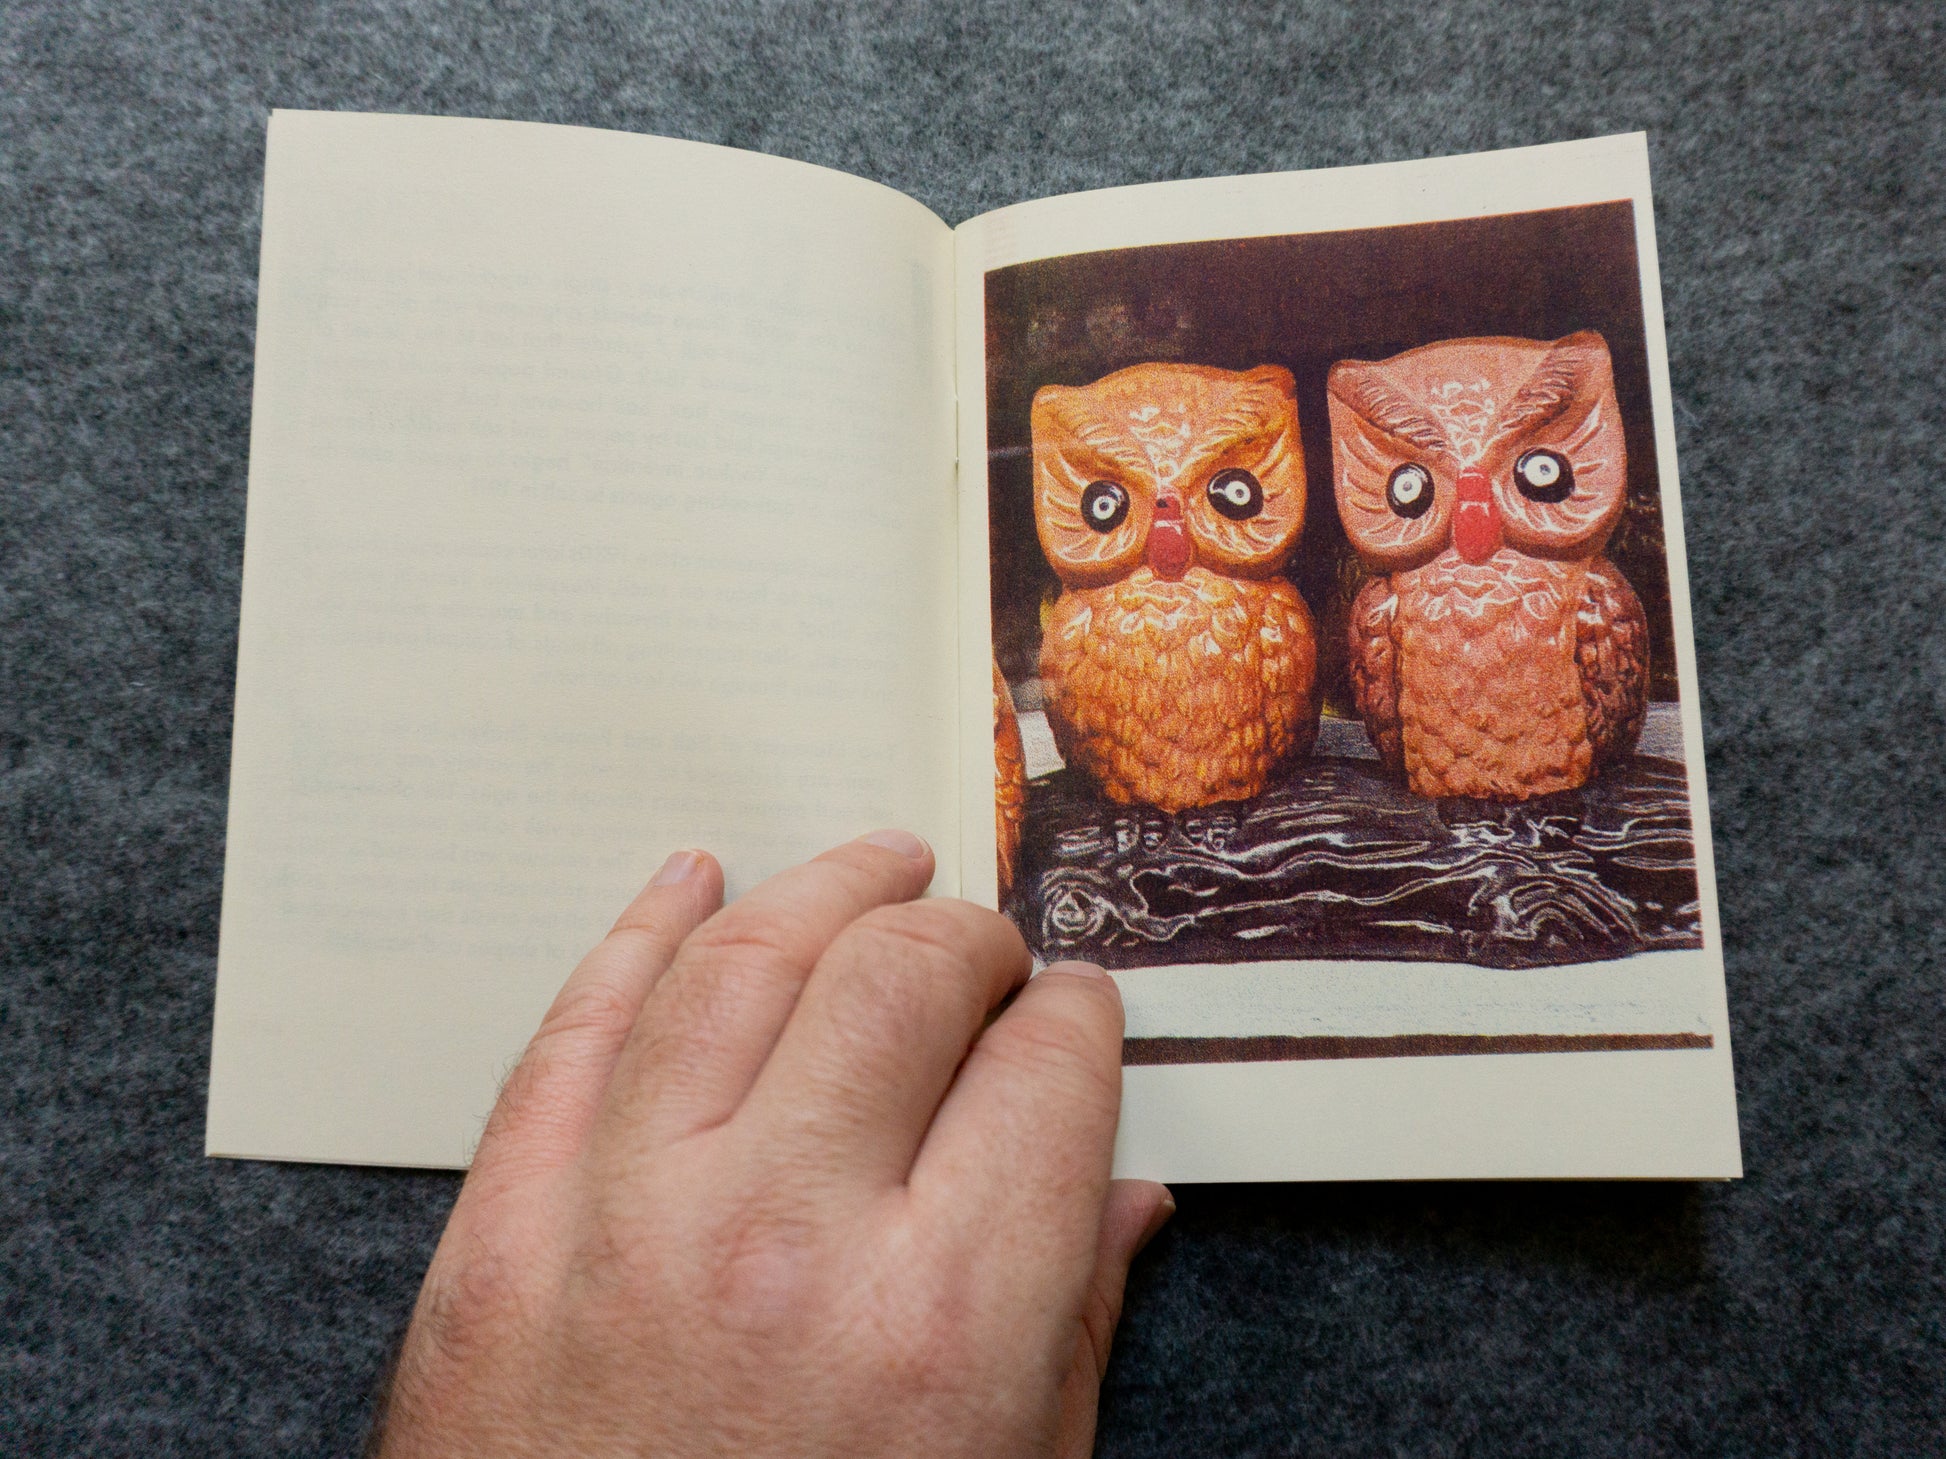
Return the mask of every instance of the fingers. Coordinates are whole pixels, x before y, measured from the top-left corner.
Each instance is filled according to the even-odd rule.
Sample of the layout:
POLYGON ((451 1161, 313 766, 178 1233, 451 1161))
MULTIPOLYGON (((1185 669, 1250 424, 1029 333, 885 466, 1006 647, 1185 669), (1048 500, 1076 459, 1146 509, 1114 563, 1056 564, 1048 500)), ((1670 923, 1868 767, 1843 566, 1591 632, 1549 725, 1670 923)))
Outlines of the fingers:
POLYGON ((1121 1000, 1113 980, 1089 964, 1054 964, 1035 977, 976 1041, 917 1154, 909 1182, 915 1197, 931 1205, 951 1206, 950 1218, 969 1230, 1032 1230, 1041 1246, 1035 1257, 1064 1272, 1064 1261, 1092 1262, 1107 1185, 1120 1100, 1121 1000))
POLYGON ((725 1122, 740 1106, 779 1037, 818 958, 841 931, 873 908, 917 898, 931 881, 935 865, 930 848, 909 833, 887 831, 853 841, 766 880, 692 933, 651 993, 616 1065, 607 1114, 619 1142, 677 1140, 725 1122))
POLYGON ((1174 1197, 1166 1186, 1151 1181, 1119 1180, 1111 1182, 1099 1226, 1096 1263, 1082 1322, 1088 1340, 1093 1375, 1097 1382, 1105 1375, 1114 1331, 1121 1315, 1127 1276, 1133 1260, 1160 1231, 1177 1209, 1174 1197))
POLYGON ((1095 1266, 1082 1305, 1080 1325, 1060 1394, 1060 1412, 1053 1453, 1060 1459, 1085 1459, 1093 1452, 1100 1386, 1105 1377, 1113 1336, 1122 1314, 1127 1275, 1132 1261, 1175 1212, 1175 1200, 1166 1187, 1150 1181, 1120 1180, 1111 1182, 1100 1220, 1095 1266))
POLYGON ((670 965, 684 939, 722 905, 724 875, 714 858, 703 852, 686 850, 674 853, 617 919, 607 938, 584 958, 558 993, 520 1061, 502 1088, 474 1164, 517 1163, 523 1169, 560 1164, 579 1150, 604 1096, 617 1058, 652 986, 670 965))
POLYGON ((849 1185, 901 1185, 946 1090, 989 1014, 1027 979, 1032 960, 1018 930, 1000 914, 952 899, 876 908, 839 933, 819 961, 740 1115, 758 1139, 777 1144, 800 1170, 813 1158, 824 1173, 849 1185))

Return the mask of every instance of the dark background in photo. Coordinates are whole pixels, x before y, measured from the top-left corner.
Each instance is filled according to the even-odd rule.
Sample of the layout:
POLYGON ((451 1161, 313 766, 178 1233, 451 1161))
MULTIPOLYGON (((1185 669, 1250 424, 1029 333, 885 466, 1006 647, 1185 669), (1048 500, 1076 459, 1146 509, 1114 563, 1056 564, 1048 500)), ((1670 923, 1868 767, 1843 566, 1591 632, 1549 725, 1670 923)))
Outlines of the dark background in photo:
POLYGON ((1550 340, 1587 328, 1602 334, 1610 350, 1628 457, 1628 503, 1607 550, 1642 600, 1651 628, 1652 698, 1676 699, 1673 645, 1633 204, 1624 202, 1395 227, 1163 245, 1061 256, 992 271, 985 278, 992 607, 996 658, 1011 683, 1036 676, 1040 605, 1060 587, 1040 551, 1033 522, 1029 412, 1035 391, 1047 384, 1082 385, 1135 363, 1169 360, 1238 370, 1278 363, 1294 374, 1308 490, 1306 531, 1285 571, 1318 617, 1322 639, 1319 669, 1328 708, 1350 715, 1342 626, 1361 572, 1337 518, 1324 380, 1332 364, 1345 359, 1377 360, 1438 340, 1495 335, 1550 340))

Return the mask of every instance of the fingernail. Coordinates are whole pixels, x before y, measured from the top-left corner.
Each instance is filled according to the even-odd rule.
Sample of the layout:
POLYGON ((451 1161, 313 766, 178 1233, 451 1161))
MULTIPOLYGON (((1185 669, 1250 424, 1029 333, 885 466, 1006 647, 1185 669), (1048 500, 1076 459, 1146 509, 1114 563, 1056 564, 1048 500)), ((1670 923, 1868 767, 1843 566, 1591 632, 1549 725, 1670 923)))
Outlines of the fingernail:
POLYGON ((693 850, 680 850, 670 855, 650 881, 650 886, 668 886, 682 882, 695 872, 702 862, 701 853, 693 850))
POLYGON ((910 832, 899 829, 885 829, 872 832, 859 839, 913 859, 924 858, 929 852, 929 848, 924 840, 910 832))
POLYGON ((1104 968, 1092 962, 1074 960, 1052 963, 1045 968, 1044 972, 1056 972, 1090 978, 1100 978, 1108 976, 1104 968))
POLYGON ((1177 1204, 1172 1194, 1165 1190, 1162 1200, 1149 1219, 1136 1245, 1138 1255, 1160 1232, 1177 1210, 1177 1204))

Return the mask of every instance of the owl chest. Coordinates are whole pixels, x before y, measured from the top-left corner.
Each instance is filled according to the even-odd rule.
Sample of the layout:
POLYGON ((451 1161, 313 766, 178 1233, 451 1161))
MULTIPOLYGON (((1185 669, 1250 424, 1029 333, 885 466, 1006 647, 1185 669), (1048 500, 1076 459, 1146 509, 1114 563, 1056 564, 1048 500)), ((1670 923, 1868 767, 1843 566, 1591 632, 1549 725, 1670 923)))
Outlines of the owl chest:
POLYGON ((1444 558, 1416 571, 1395 575, 1400 723, 1407 773, 1415 790, 1424 795, 1520 798, 1579 786, 1592 766, 1586 714, 1575 650, 1575 610, 1585 572, 1579 565, 1536 561, 1505 552, 1477 567, 1444 558))
POLYGON ((1043 641, 1042 664, 1051 722, 1065 756, 1091 773, 1113 799, 1175 807, 1255 794, 1270 766, 1296 744, 1314 666, 1315 644, 1307 611, 1289 583, 1228 580, 1198 570, 1180 583, 1157 583, 1143 570, 1121 584, 1066 592, 1052 607, 1043 641))

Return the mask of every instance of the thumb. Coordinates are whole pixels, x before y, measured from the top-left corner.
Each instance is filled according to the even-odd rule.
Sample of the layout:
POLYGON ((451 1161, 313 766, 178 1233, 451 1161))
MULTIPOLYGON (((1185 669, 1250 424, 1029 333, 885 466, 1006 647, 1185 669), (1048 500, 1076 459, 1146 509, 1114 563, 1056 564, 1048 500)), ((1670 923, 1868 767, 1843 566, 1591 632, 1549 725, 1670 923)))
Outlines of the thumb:
POLYGON ((1127 1274, 1132 1261, 1174 1214, 1177 1204, 1166 1186, 1151 1181, 1119 1180, 1110 1183, 1101 1221, 1095 1268, 1085 1298, 1073 1358, 1062 1389, 1060 1418, 1055 1453, 1062 1459, 1087 1459, 1093 1448, 1101 1380, 1105 1377, 1114 1332, 1121 1316, 1127 1274))

